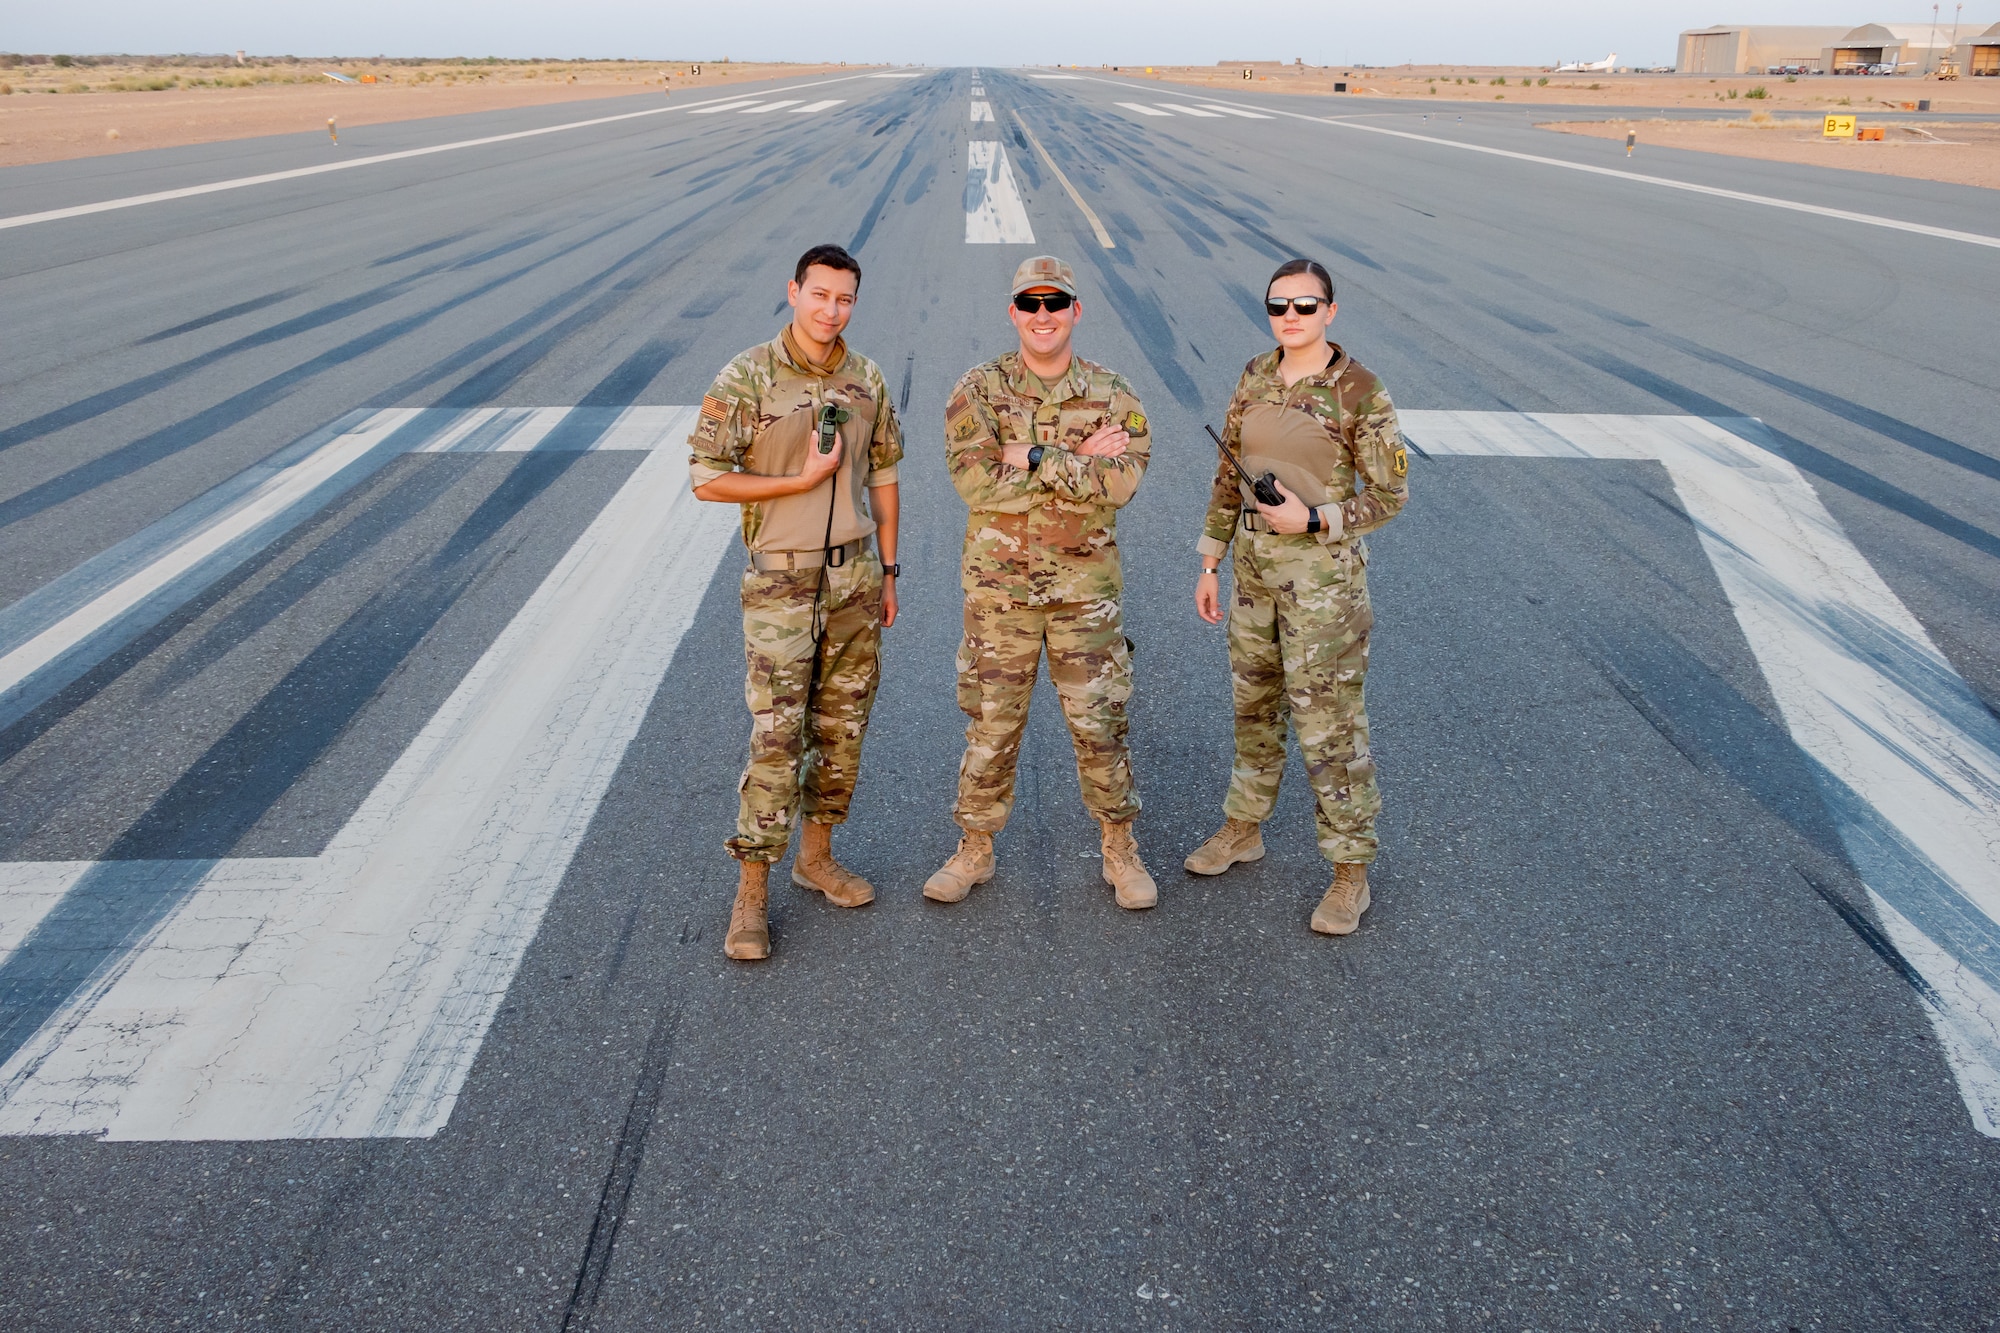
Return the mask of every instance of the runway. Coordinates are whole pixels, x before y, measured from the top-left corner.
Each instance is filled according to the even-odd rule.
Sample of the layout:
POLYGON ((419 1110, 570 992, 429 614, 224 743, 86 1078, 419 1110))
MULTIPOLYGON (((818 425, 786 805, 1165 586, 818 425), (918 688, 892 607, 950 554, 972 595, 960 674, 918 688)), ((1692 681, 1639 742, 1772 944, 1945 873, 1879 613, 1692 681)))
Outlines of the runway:
POLYGON ((555 106, 0 171, 0 288, 14 333, 0 381, 0 1204, 8 1327, 556 1328, 1984 1327, 2000 1291, 1991 1201, 2000 1193, 2000 387, 1990 350, 2000 244, 1985 191, 1547 135, 1514 110, 1195 91, 1093 72, 866 70, 694 96, 555 106), (859 913, 774 888, 775 958, 747 969, 720 956, 734 867, 723 852, 745 745, 733 511, 686 494, 685 432, 716 368, 778 329, 792 260, 821 239, 849 245, 866 270, 850 343, 878 361, 905 418, 903 584, 854 815, 835 847, 881 894, 859 913), (1132 379, 1155 425, 1154 466, 1119 525, 1137 661, 1133 751, 1160 908, 1134 917, 1111 905, 1053 697, 1040 690, 998 878, 948 909, 916 892, 953 845, 960 504, 942 468, 941 408, 959 373, 1011 346, 1004 283, 1020 258, 1052 250, 1078 267, 1082 353, 1132 379), (1193 616, 1194 552, 1221 415, 1242 362, 1264 348, 1263 278, 1295 253, 1323 258, 1340 284, 1335 338, 1385 379, 1414 449, 1411 508, 1370 542, 1377 623, 1369 705, 1386 802, 1373 910, 1347 940, 1304 930, 1325 878, 1296 764, 1259 863, 1204 881, 1178 865, 1220 818, 1231 725, 1223 638, 1193 616))

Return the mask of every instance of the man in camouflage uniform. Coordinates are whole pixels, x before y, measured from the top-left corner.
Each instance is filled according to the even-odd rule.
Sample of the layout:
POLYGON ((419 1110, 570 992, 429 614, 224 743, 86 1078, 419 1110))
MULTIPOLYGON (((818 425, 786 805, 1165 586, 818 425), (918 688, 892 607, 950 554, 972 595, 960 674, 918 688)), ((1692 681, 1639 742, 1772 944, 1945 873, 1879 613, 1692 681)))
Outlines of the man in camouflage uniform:
POLYGON ((965 374, 946 409, 947 461, 955 485, 970 509, 963 554, 964 634, 958 657, 958 700, 970 719, 954 817, 964 832, 958 850, 924 886, 926 898, 955 903, 995 874, 993 839, 1010 815, 1019 750, 1043 650, 1072 736, 1084 804, 1102 827, 1103 874, 1121 908, 1149 908, 1158 895, 1132 835, 1139 808, 1128 757, 1126 705, 1131 691, 1131 648, 1122 628, 1122 579, 1115 537, 1115 512, 1134 496, 1147 464, 1151 440, 1144 411, 1123 377, 1073 355, 1069 342, 1080 311, 1073 271, 1056 257, 1027 259, 1015 273, 1011 314, 1020 348, 965 374))
MULTIPOLYGON (((1219 460, 1199 549, 1204 567, 1196 607, 1211 621, 1221 618, 1212 581, 1221 558, 1234 542, 1234 598, 1227 617, 1235 716, 1235 756, 1222 829, 1186 859, 1194 873, 1214 874, 1264 855, 1260 825, 1273 811, 1286 761, 1286 715, 1296 729, 1316 803, 1318 846, 1337 874, 1310 923, 1321 934, 1351 934, 1369 903, 1366 869, 1378 853, 1375 823, 1380 805, 1363 696, 1373 615, 1366 584, 1367 549, 1361 537, 1387 523, 1408 502, 1408 458, 1391 401, 1378 378, 1333 343, 1326 366, 1287 385, 1279 369, 1284 346, 1250 360, 1229 406, 1223 438, 1253 478, 1274 473, 1284 504, 1260 504, 1227 460, 1219 460)), ((1294 282, 1296 292, 1316 294, 1314 282, 1294 282)), ((1324 322, 1331 321, 1331 284, 1327 281, 1324 322)), ((1271 295, 1289 294, 1278 280, 1271 295)))
POLYGON ((769 956, 768 870, 789 848, 795 814, 804 815, 804 833, 791 878, 845 908, 872 902, 873 886, 838 863, 831 854, 831 828, 847 817, 879 673, 879 631, 894 621, 900 430, 883 378, 874 363, 847 348, 842 337, 859 286, 860 268, 844 249, 829 245, 812 248, 799 260, 788 292, 795 316, 775 340, 741 353, 722 371, 705 397, 691 444, 690 470, 697 498, 740 503, 749 563, 740 583, 747 665, 745 693, 753 724, 735 832, 726 845, 740 864, 738 890, 724 947, 728 957, 750 960, 769 956), (831 453, 818 448, 821 424, 833 435, 831 453))

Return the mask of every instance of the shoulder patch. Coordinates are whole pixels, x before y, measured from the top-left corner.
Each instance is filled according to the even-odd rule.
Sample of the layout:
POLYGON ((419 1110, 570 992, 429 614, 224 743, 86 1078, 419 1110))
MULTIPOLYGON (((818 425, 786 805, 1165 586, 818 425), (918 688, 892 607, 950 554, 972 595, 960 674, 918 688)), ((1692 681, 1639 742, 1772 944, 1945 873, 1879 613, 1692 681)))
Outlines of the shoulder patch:
POLYGON ((1392 453, 1392 467, 1395 475, 1399 477, 1406 476, 1408 472, 1408 455, 1406 447, 1398 446, 1392 453))
POLYGON ((1129 434, 1136 435, 1145 434, 1147 429, 1147 418, 1140 412, 1135 410, 1127 412, 1124 427, 1129 434))
POLYGON ((724 401, 712 395, 704 395, 701 406, 701 416, 718 420, 726 419, 729 413, 729 405, 724 401))

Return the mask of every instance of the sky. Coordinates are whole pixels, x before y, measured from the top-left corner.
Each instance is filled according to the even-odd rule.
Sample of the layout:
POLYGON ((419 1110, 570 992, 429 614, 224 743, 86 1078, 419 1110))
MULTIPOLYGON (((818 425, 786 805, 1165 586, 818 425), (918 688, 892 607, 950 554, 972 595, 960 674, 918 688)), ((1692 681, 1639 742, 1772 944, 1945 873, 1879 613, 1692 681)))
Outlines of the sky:
MULTIPOLYGON (((1546 64, 1618 54, 1621 64, 1671 65, 1679 30, 1721 22, 1787 24, 1929 23, 1929 4, 1793 0, 1539 0, 1446 0, 1366 6, 1338 0, 1287 7, 1206 0, 1015 0, 1002 4, 951 4, 933 0, 703 0, 576 0, 529 6, 486 0, 324 0, 316 5, 259 0, 71 0, 55 6, 10 0, 0 50, 50 54, 218 52, 313 56, 455 56, 883 62, 942 65, 1214 63, 1222 60, 1304 58, 1309 64, 1396 63, 1546 64)), ((2000 0, 1978 0, 1964 8, 1963 31, 1981 31, 2000 19, 2000 0)), ((1948 3, 1938 11, 1947 30, 1954 16, 1948 3)))

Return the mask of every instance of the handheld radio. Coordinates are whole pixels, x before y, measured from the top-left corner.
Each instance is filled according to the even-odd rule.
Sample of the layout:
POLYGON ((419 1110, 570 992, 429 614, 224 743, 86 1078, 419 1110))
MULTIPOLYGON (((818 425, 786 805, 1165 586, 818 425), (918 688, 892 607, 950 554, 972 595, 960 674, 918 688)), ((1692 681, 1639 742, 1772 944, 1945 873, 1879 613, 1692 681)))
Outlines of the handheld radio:
POLYGON ((1236 456, 1210 425, 1204 427, 1235 471, 1243 480, 1249 483, 1259 503, 1269 506, 1281 506, 1284 502, 1284 498, 1277 488, 1277 480, 1274 473, 1268 472, 1259 477, 1253 479, 1236 456))

